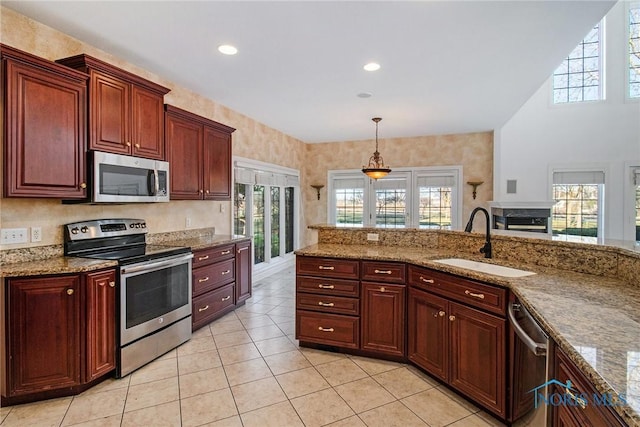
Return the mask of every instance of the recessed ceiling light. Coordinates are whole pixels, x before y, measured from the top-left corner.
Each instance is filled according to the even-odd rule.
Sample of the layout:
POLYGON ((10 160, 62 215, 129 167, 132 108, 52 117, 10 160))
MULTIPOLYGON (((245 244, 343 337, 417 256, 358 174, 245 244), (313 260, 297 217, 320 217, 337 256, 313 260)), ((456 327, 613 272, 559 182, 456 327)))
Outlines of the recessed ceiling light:
POLYGON ((223 54, 228 55, 234 55, 238 52, 237 48, 231 45, 221 45, 218 47, 218 51, 223 54))
POLYGON ((362 98, 370 98, 373 94, 369 92, 362 92, 357 94, 357 97, 362 98))
POLYGON ((369 71, 376 71, 380 69, 380 64, 373 62, 364 65, 364 70, 369 71))

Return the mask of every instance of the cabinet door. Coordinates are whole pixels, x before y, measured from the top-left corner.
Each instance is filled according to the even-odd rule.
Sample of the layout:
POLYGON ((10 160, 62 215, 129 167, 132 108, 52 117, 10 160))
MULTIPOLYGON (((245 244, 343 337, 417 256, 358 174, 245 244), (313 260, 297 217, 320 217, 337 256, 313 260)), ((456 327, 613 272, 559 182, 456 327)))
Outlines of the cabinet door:
POLYGON ((361 327, 362 349, 400 356, 404 356, 405 312, 405 298, 406 286, 363 282, 362 285, 361 308, 362 318, 361 327))
POLYGON ((87 382, 92 380, 115 369, 116 344, 115 339, 116 333, 115 329, 116 321, 116 295, 115 270, 105 271, 87 274, 86 278, 87 336, 86 348, 87 356, 87 382))
POLYGON ((252 279, 251 246, 250 240, 245 242, 240 242, 236 244, 236 304, 241 304, 247 299, 251 297, 252 291, 252 279))
POLYGON ((205 126, 204 131, 204 198, 214 200, 230 200, 231 196, 231 136, 228 132, 224 132, 210 127, 205 126))
POLYGON ((68 387, 78 385, 81 379, 80 364, 80 300, 80 276, 63 276, 46 278, 10 280, 8 284, 9 290, 8 312, 9 394, 13 396, 35 392, 68 387))
POLYGON ((90 149, 120 154, 130 154, 132 144, 130 126, 130 98, 131 84, 95 70, 90 70, 90 104, 89 108, 90 116, 90 144, 90 149))
POLYGON ((4 61, 6 99, 5 112, 5 145, 6 149, 5 156, 4 193, 6 197, 44 197, 74 199, 86 197, 85 145, 86 123, 85 119, 86 99, 86 82, 81 80, 70 80, 59 74, 18 61, 8 59, 4 61))
POLYGON ((153 159, 164 160, 165 156, 163 96, 135 85, 132 85, 131 92, 131 129, 132 155, 153 159))
POLYGON ((202 153, 203 128, 201 124, 166 114, 166 141, 170 166, 170 195, 172 200, 197 200, 203 198, 202 179, 203 151, 202 153))
POLYGON ((498 415, 505 416, 505 376, 506 366, 505 359, 506 349, 505 340, 506 320, 457 303, 450 303, 449 316, 451 343, 451 355, 450 384, 473 399, 493 410, 498 415))
POLYGON ((448 381, 449 342, 448 329, 449 325, 448 314, 448 304, 445 299, 414 288, 410 286, 408 301, 408 358, 416 364, 430 373, 444 381, 448 381))

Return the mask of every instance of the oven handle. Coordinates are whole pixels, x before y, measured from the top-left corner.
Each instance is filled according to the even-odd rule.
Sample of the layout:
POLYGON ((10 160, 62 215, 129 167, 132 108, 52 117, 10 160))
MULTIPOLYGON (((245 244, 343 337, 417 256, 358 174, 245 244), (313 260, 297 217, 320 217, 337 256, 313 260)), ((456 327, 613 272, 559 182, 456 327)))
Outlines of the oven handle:
MULTIPOLYGON (((510 303, 508 306, 508 317, 510 322, 513 327, 516 334, 523 342, 530 351, 537 356, 545 356, 547 353, 547 343, 539 343, 534 340, 530 337, 527 334, 522 328, 515 317, 515 306, 520 307, 520 304, 510 303)), ((524 312, 525 316, 529 313, 524 312)), ((537 325, 534 326, 538 327, 537 325)))
POLYGON ((130 274, 150 270, 157 270, 161 268, 176 265, 184 262, 189 260, 193 258, 193 253, 188 253, 190 254, 182 255, 177 257, 173 257, 169 259, 165 259, 161 261, 149 263, 143 263, 131 266, 126 266, 121 269, 121 274, 130 274))

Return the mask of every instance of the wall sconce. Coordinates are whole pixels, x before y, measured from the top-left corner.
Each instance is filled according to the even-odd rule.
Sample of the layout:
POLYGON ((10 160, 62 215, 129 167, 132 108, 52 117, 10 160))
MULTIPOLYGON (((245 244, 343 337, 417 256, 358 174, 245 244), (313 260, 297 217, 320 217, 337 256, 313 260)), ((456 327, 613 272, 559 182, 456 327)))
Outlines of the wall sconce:
POLYGON ((477 193, 477 187, 484 183, 482 182, 484 181, 468 181, 467 184, 472 186, 473 188, 472 193, 473 199, 476 199, 477 193))
POLYGON ((316 185, 312 185, 310 186, 317 190, 317 199, 320 200, 320 191, 324 186, 325 185, 317 184, 316 185))

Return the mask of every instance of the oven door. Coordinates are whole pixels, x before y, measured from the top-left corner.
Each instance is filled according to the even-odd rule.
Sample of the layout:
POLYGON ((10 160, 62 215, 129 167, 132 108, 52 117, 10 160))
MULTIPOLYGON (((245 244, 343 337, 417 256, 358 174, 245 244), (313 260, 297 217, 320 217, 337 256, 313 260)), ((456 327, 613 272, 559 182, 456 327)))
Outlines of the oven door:
POLYGON ((166 327, 179 320, 191 316, 192 283, 191 260, 194 256, 190 253, 130 265, 122 266, 120 270, 120 347, 124 346, 158 330, 166 327))

